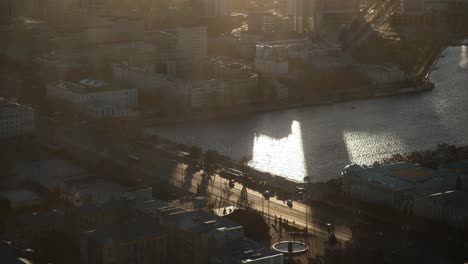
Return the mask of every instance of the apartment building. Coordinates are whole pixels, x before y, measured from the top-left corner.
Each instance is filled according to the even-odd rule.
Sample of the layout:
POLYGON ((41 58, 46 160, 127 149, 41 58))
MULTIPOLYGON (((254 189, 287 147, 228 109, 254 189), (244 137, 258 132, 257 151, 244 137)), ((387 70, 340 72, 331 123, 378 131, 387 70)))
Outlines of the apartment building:
POLYGON ((6 99, 0 97, 0 138, 4 137, 14 137, 26 135, 33 133, 35 129, 35 113, 34 109, 28 106, 20 104, 12 100, 6 99))
POLYGON ((128 88, 108 82, 88 79, 83 79, 77 83, 69 82, 61 80, 50 83, 46 86, 47 92, 47 97, 52 101, 72 104, 77 110, 84 114, 94 118, 119 117, 132 115, 136 114, 132 107, 138 106, 138 91, 134 88, 128 88))

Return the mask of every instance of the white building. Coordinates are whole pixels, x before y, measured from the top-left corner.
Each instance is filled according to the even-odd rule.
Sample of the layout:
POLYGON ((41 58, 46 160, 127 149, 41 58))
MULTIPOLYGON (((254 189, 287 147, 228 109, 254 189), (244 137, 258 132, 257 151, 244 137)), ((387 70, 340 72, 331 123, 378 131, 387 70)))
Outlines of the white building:
POLYGON ((138 106, 138 93, 136 88, 125 88, 102 81, 83 79, 79 83, 75 83, 64 81, 57 81, 47 84, 47 97, 56 102, 63 103, 71 103, 77 110, 94 118, 117 117, 132 115, 136 113, 130 108, 138 106))
POLYGON ((186 83, 187 87, 190 92, 190 102, 192 108, 200 108, 209 106, 220 105, 224 102, 224 96, 225 86, 224 82, 219 80, 212 79, 208 80, 190 81, 186 83))
POLYGON ((35 128, 35 113, 33 108, 23 105, 17 103, 17 102, 0 97, 0 137, 12 137, 25 135, 33 133, 35 128))

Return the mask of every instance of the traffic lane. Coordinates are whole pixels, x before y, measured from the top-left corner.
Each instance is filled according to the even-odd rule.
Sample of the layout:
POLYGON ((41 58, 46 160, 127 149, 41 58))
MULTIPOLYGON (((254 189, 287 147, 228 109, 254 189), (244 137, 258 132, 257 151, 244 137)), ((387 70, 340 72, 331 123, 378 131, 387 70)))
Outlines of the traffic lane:
MULTIPOLYGON (((306 226, 305 213, 305 205, 297 202, 294 203, 293 208, 290 208, 280 200, 274 199, 270 199, 270 215, 285 218, 291 223, 293 222, 297 225, 304 228, 306 226), (295 205, 301 205, 298 209, 295 205)), ((221 199, 227 199, 231 202, 237 203, 241 196, 241 190, 242 186, 240 184, 236 184, 234 188, 230 188, 230 194, 227 198, 224 191, 227 186, 227 181, 222 182, 221 178, 218 174, 211 182, 208 186, 208 190, 211 185, 211 195, 219 197, 221 199)), ((261 193, 248 189, 249 206, 261 212, 263 206, 264 213, 268 213, 268 201, 264 200, 261 193)), ((315 224, 315 228, 320 235, 328 236, 327 225, 330 222, 323 219, 317 219, 309 214, 307 220, 309 228, 313 228, 315 224)), ((335 227, 335 233, 338 239, 346 241, 351 239, 351 233, 348 227, 339 225, 335 227)), ((196 186, 201 183, 203 171, 201 171, 194 174, 190 180, 188 191, 197 192, 197 187, 196 186)), ((172 178, 181 178, 181 174, 172 178)), ((175 183, 180 185, 182 181, 176 181, 175 183)), ((184 169, 181 169, 177 172, 183 173, 184 169)))

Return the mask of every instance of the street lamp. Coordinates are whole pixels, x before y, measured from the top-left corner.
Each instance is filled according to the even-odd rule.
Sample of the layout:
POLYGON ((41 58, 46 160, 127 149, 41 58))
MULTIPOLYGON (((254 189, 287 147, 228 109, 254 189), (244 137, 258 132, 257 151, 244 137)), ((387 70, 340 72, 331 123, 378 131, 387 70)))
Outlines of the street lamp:
POLYGON ((267 206, 268 210, 267 208, 268 219, 269 221, 270 210, 269 212, 270 203, 269 201, 270 197, 270 193, 267 189, 263 194, 262 199, 262 215, 263 213, 263 202, 265 198, 267 201, 267 206))
POLYGON ((304 182, 305 187, 306 187, 304 192, 303 194, 303 198, 305 206, 305 220, 306 225, 305 230, 307 234, 308 232, 308 206, 307 201, 305 201, 306 194, 309 190, 309 186, 311 178, 309 177, 311 176, 305 176, 303 180, 304 182))

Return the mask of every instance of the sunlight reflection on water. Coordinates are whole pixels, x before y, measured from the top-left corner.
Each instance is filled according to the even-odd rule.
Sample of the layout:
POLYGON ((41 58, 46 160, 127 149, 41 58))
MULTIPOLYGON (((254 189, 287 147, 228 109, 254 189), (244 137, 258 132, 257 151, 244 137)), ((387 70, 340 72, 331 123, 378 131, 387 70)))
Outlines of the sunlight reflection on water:
POLYGON ((304 156, 301 127, 299 121, 293 121, 291 125, 291 133, 286 137, 279 139, 274 138, 263 134, 255 135, 253 147, 253 152, 252 159, 248 164, 252 167, 278 175, 282 175, 295 180, 301 181, 307 174, 306 164, 304 156), (288 169, 292 167, 295 168, 294 170, 288 169))

